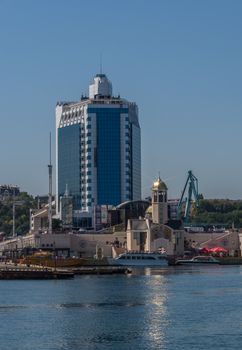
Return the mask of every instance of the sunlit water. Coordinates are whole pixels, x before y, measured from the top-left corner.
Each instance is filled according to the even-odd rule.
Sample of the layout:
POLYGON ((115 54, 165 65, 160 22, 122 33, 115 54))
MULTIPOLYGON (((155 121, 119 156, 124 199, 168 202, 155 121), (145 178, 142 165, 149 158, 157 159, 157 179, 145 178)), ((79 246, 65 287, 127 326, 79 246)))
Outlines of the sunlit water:
POLYGON ((59 281, 0 281, 0 349, 19 350, 47 350, 110 349, 115 350, 132 349, 167 349, 171 350, 230 349, 242 349, 242 267, 207 267, 181 267, 173 268, 137 270, 135 275, 123 276, 91 276, 77 277, 73 280, 59 281))

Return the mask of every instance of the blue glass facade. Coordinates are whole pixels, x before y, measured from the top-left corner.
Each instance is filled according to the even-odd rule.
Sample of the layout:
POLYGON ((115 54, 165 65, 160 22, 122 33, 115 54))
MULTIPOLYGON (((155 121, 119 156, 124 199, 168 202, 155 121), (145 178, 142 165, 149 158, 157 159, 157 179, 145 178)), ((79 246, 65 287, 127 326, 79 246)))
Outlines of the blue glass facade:
MULTIPOLYGON (((89 97, 82 97, 79 102, 58 102, 56 106, 57 158, 57 166, 56 179, 58 199, 63 196, 68 185, 69 193, 73 199, 73 225, 77 227, 90 227, 96 224, 96 210, 101 205, 117 205, 128 200, 140 199, 140 130, 138 118, 138 108, 136 104, 112 95, 112 84, 104 74, 97 74, 89 88, 89 97)), ((57 212, 62 214, 59 209, 59 201, 57 201, 57 212)))
POLYGON ((121 202, 121 153, 120 130, 120 123, 121 113, 128 113, 128 108, 89 108, 88 113, 96 113, 96 122, 97 144, 96 155, 97 177, 97 204, 100 205, 105 204, 116 205, 121 202))
POLYGON ((73 196, 73 208, 78 210, 81 206, 80 183, 80 125, 76 124, 58 129, 58 188, 59 196, 64 195, 66 186, 67 184, 71 196, 73 196))

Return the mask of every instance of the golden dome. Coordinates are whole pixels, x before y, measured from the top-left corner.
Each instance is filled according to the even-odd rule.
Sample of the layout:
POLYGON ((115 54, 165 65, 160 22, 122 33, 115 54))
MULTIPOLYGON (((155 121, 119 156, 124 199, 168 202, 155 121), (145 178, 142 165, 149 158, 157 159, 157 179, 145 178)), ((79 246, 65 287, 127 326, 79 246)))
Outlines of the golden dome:
POLYGON ((157 180, 153 183, 152 190, 155 191, 153 190, 167 191, 168 189, 165 183, 161 180, 160 175, 157 180))

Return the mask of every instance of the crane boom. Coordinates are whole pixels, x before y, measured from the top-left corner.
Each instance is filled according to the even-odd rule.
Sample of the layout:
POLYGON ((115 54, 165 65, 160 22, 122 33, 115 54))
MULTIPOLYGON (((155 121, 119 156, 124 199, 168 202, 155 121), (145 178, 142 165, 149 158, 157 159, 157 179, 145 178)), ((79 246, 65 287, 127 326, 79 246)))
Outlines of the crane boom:
POLYGON ((186 182, 182 192, 181 197, 178 204, 178 213, 177 215, 179 220, 182 219, 182 210, 183 204, 185 201, 185 212, 183 217, 183 221, 185 222, 189 222, 190 220, 190 211, 191 207, 192 197, 194 197, 194 201, 196 206, 198 206, 199 195, 198 192, 198 180, 191 170, 189 170, 186 182), (184 196, 187 189, 188 187, 188 194, 184 201, 184 197, 184 196))

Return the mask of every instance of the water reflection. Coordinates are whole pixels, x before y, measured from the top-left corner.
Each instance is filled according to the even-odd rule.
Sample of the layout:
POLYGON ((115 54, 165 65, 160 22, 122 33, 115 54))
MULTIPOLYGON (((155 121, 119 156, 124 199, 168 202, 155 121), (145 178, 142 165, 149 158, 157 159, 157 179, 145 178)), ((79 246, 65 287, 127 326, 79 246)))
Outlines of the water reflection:
POLYGON ((186 265, 180 265, 182 266, 178 266, 160 267, 162 268, 156 267, 132 267, 132 275, 128 275, 130 276, 134 275, 141 276, 145 275, 146 276, 164 275, 191 274, 223 274, 227 269, 228 273, 231 269, 238 269, 240 274, 242 274, 242 266, 230 266, 212 265, 210 266, 206 265, 194 266, 190 265, 184 266, 186 265))
POLYGON ((151 304, 147 311, 147 318, 146 322, 147 326, 147 332, 148 342, 155 348, 164 348, 166 340, 166 330, 168 323, 169 325, 168 319, 168 315, 166 303, 167 299, 167 281, 165 276, 160 275, 154 276, 149 280, 149 284, 146 287, 150 296, 151 300, 151 304))
POLYGON ((1 349, 22 350, 65 350, 93 350, 127 350, 131 349, 148 350, 164 349, 169 350, 236 349, 241 348, 241 335, 242 315, 239 311, 242 305, 242 288, 241 269, 236 267, 202 268, 193 269, 189 268, 146 269, 130 276, 102 276, 80 277, 67 281, 36 281, 12 282, 10 289, 8 284, 0 283, 0 313, 3 320, 0 330, 1 344, 1 349), (235 326, 231 326, 231 320, 235 326))

